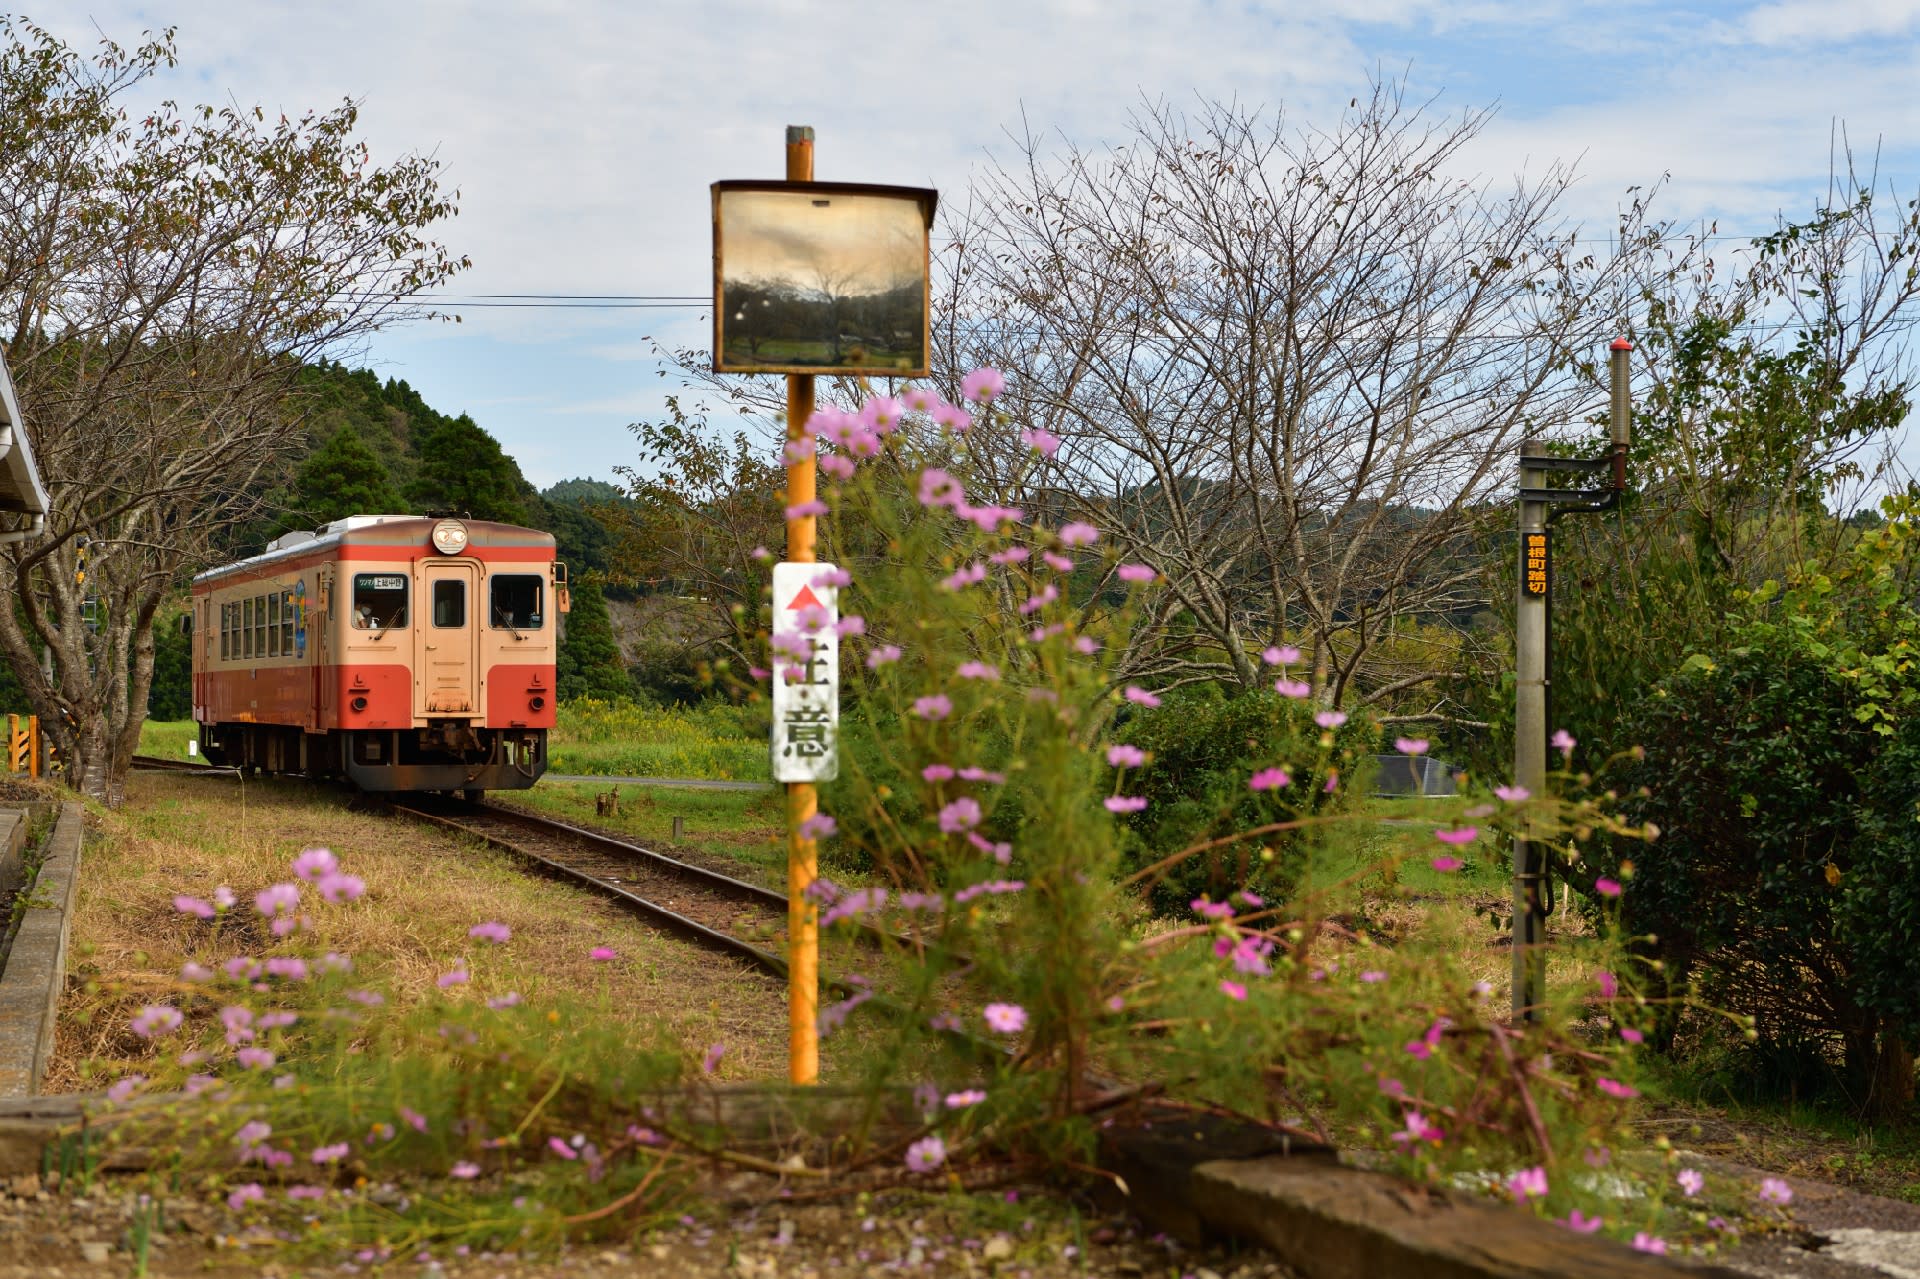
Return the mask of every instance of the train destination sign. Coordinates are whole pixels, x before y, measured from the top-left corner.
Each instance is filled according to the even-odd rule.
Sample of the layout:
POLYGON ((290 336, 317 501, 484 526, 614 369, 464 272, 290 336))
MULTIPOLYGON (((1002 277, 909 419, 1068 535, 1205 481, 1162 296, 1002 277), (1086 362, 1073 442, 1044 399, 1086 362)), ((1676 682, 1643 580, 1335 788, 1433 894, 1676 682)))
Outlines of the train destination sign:
POLYGON ((836 570, 833 564, 810 562, 780 562, 773 569, 772 706, 771 751, 772 775, 777 782, 823 782, 837 778, 838 683, 839 675, 837 589, 829 583, 836 570))
POLYGON ((1548 595, 1550 587, 1550 568, 1549 535, 1546 531, 1522 533, 1522 586, 1523 594, 1530 597, 1543 597, 1548 595))

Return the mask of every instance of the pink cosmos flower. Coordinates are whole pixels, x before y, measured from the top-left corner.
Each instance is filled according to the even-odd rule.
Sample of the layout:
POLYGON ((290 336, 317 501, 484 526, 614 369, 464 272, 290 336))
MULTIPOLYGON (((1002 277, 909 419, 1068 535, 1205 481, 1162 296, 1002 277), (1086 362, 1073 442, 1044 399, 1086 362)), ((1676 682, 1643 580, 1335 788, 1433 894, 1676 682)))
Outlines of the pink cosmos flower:
POLYGON ((1622 890, 1622 885, 1616 880, 1606 877, 1601 877, 1596 879, 1594 887, 1596 892, 1602 896, 1611 898, 1620 897, 1622 890))
POLYGON ((1022 431, 1021 436, 1023 443, 1037 451, 1045 457, 1052 458, 1056 454, 1061 442, 1058 437, 1041 428, 1022 431))
POLYGON ((1429 749, 1430 743, 1427 739, 1395 738, 1395 750, 1404 755, 1419 755, 1424 753, 1429 749))
MULTIPOLYGON (((1425 1143, 1437 1145, 1444 1140, 1444 1131, 1433 1124, 1417 1109, 1410 1109, 1405 1113, 1403 1130, 1392 1134, 1392 1139, 1396 1144, 1425 1143)), ((1381 1091, 1394 1096, 1405 1090, 1395 1080, 1383 1079, 1380 1085, 1381 1091)))
POLYGON ((260 914, 270 918, 289 913, 298 908, 300 892, 297 884, 279 883, 262 890, 255 897, 256 908, 260 914))
POLYGON ((924 506, 929 508, 950 507, 965 500, 965 494, 958 481, 946 471, 935 468, 928 468, 922 471, 919 479, 918 500, 924 506))
POLYGON ((1255 791, 1274 790, 1287 787, 1290 783, 1290 775, 1283 769, 1277 766, 1257 771, 1250 778, 1248 784, 1250 789, 1255 791))
POLYGON ((816 455, 818 442, 813 438, 787 440, 782 450, 782 461, 790 467, 816 455))
POLYGON ((1536 1166, 1519 1172, 1507 1179, 1506 1188, 1511 1196, 1518 1202, 1524 1202, 1531 1199, 1545 1197, 1549 1190, 1548 1178, 1543 1167, 1536 1166))
POLYGON ((169 1033, 178 1028, 184 1022, 184 1016, 178 1009, 164 1005, 147 1005, 131 1020, 130 1027, 135 1034, 144 1039, 169 1033))
POLYGON ((293 860, 292 869, 298 879, 309 882, 315 882, 322 877, 339 870, 336 856, 326 847, 314 847, 302 850, 293 860))
POLYGON ((1149 708, 1155 708, 1161 705, 1161 699, 1154 694, 1135 685, 1128 685, 1124 690, 1125 699, 1137 705, 1149 708))
POLYGON ((323 900, 331 904, 340 904, 356 900, 365 893, 365 883, 360 877, 348 874, 334 873, 321 878, 317 886, 323 900))
POLYGON ((440 989, 447 989, 457 985, 466 984, 470 979, 469 973, 461 966, 437 976, 436 983, 440 989))
POLYGON ((860 421, 866 427, 882 434, 889 433, 896 428, 904 408, 899 400, 889 396, 875 396, 867 399, 861 408, 860 421))
POLYGON ((1601 1091, 1617 1099, 1630 1099, 1638 1096, 1638 1090, 1627 1084, 1605 1077, 1597 1077, 1595 1081, 1596 1087, 1601 1091))
POLYGON ((1372 984, 1386 981, 1389 973, 1379 970, 1366 970, 1359 973, 1359 980, 1364 983, 1372 984))
POLYGON ((305 980, 309 974, 308 967, 304 960, 293 956, 274 956, 265 961, 265 969, 268 975, 294 981, 305 980))
POLYGON ((921 772, 923 780, 932 783, 952 780, 956 775, 956 770, 945 764, 932 764, 923 768, 921 772))
POLYGON ((1444 843, 1457 846, 1464 845, 1476 839, 1479 833, 1477 827, 1468 826, 1454 829, 1438 829, 1433 832, 1435 838, 1444 843))
POLYGON ((1494 788, 1494 793, 1498 799, 1508 803, 1516 803, 1524 801, 1530 797, 1530 793, 1527 788, 1516 786, 1502 786, 1494 788))
POLYGON ((716 1042, 708 1047, 702 1063, 702 1074, 711 1075, 715 1073, 726 1051, 723 1043, 716 1042))
POLYGON ((934 1171, 945 1162, 947 1152, 943 1141, 938 1135, 932 1135, 913 1142, 908 1148, 905 1157, 906 1166, 911 1172, 926 1173, 934 1171))
POLYGON ((1408 1041, 1404 1046, 1404 1051, 1419 1060, 1429 1060, 1432 1056, 1434 1046, 1423 1039, 1408 1041))
POLYGON ((222 884, 217 887, 214 894, 213 901, 217 909, 224 910, 232 908, 237 900, 235 892, 229 886, 222 884))
POLYGON ((232 1190, 226 1200, 231 1211, 240 1212, 246 1204, 264 1200, 265 1192, 259 1183, 246 1183, 232 1190))
POLYGON ((1669 1247, 1664 1239, 1652 1235, 1645 1231, 1641 1231, 1636 1233, 1631 1245, 1636 1251, 1658 1255, 1666 1255, 1669 1247))
POLYGON ((1343 712, 1331 710, 1315 713, 1314 720, 1317 725, 1326 730, 1336 729, 1348 721, 1348 716, 1343 712))
POLYGON ((212 903, 191 896, 177 895, 173 900, 176 911, 206 919, 214 918, 217 912, 212 903))
POLYGON ((836 567, 816 573, 811 584, 817 587, 843 588, 852 584, 852 573, 843 568, 836 567))
POLYGON ((964 409, 942 402, 935 405, 931 414, 932 419, 936 424, 947 428, 957 433, 965 433, 972 425, 971 416, 964 409))
POLYGON ((419 1132, 426 1133, 429 1127, 427 1118, 423 1115, 404 1106, 399 1106, 398 1112, 402 1120, 419 1132))
POLYGON ((1281 695, 1293 699, 1304 699, 1311 695, 1311 685, 1304 681, 1296 681, 1283 678, 1276 681, 1273 686, 1275 691, 1281 695))
POLYGON ((938 815, 938 825, 944 833, 961 833, 972 829, 978 825, 982 817, 982 811, 979 803, 970 797, 962 796, 941 808, 938 815))
POLYGON ((1094 545, 1098 540, 1100 535, 1098 529, 1088 523, 1074 522, 1061 527, 1058 535, 1062 544, 1069 547, 1082 547, 1094 545))
POLYGON ((970 585, 984 581, 987 573, 986 565, 982 564, 974 564, 961 568, 939 582, 941 589, 949 591, 959 591, 970 585))
POLYGON ((1262 659, 1267 665, 1281 667, 1289 666, 1300 661, 1302 652, 1293 646, 1273 646, 1263 650, 1262 659))
POLYGON ((106 1092, 110 1101, 116 1104, 123 1104, 131 1098, 147 1080, 147 1076, 135 1074, 124 1077, 113 1084, 106 1092))
POLYGON ((1620 1036, 1624 1042, 1637 1045, 1644 1042, 1644 1033, 1633 1027, 1621 1026, 1619 1030, 1620 1036))
POLYGON ((1203 897, 1194 899, 1190 903, 1190 909, 1205 918, 1220 920, 1231 919, 1235 913, 1232 904, 1226 901, 1214 902, 1203 897))
POLYGON ((962 679, 976 679, 986 681, 997 681, 1001 678, 999 668, 987 663, 975 660, 964 663, 956 669, 956 676, 962 679))
POLYGON ((989 562, 999 565, 1010 565, 1024 562, 1031 556, 1028 548, 1020 546, 1012 546, 988 556, 989 562))
POLYGON ((902 649, 896 645, 883 645, 871 650, 866 657, 866 664, 869 669, 877 669, 882 666, 899 660, 902 655, 902 649))
POLYGON ((1005 783, 1007 777, 1002 773, 987 770, 974 766, 959 769, 957 775, 963 780, 999 785, 1005 783))
POLYGON ((310 1161, 317 1165, 321 1165, 338 1162, 346 1157, 350 1152, 350 1145, 345 1142, 317 1147, 310 1153, 310 1161))
POLYGON ((1074 649, 1081 654, 1090 656, 1096 653, 1101 646, 1100 642, 1089 636, 1082 635, 1075 638, 1073 644, 1074 649))
POLYGON ((1691 1168, 1685 1168, 1676 1173, 1676 1181, 1685 1196, 1690 1198, 1698 1195, 1704 1186, 1704 1177, 1699 1171, 1691 1168))
POLYGON ((838 454, 827 454, 819 457, 817 463, 820 469, 837 479, 845 480, 851 477, 857 467, 854 459, 838 454))
POLYGON ((1006 1003, 993 1003, 985 1006, 983 1010, 983 1019, 991 1030, 1001 1034, 1016 1034, 1027 1025, 1028 1015, 1025 1009, 1017 1005, 1006 1003))
POLYGON ((1023 616, 1028 616, 1039 611, 1057 600, 1061 596, 1057 585, 1050 583, 1042 591, 1022 603, 1019 610, 1023 616))
POLYGON ((190 982, 201 982, 209 980, 213 975, 213 971, 193 961, 188 961, 181 967, 180 976, 182 980, 190 982))
POLYGON ((1128 563, 1118 566, 1117 574, 1122 581, 1135 584, 1152 582, 1158 577, 1157 572, 1148 565, 1135 563, 1128 563))
POLYGON ((933 721, 943 720, 952 713, 952 700, 943 694, 934 694, 918 698, 914 701, 912 709, 913 715, 924 720, 933 721))
POLYGON ((1570 1212, 1568 1217, 1559 1221, 1562 1226, 1580 1234, 1591 1234, 1600 1230, 1605 1220, 1599 1216, 1587 1216, 1577 1209, 1570 1212))
POLYGON ((1570 758, 1571 753, 1577 743, 1575 738, 1565 729, 1560 729, 1555 732, 1550 740, 1550 746, 1561 751, 1565 757, 1570 758))
POLYGON ((784 517, 789 520, 810 517, 824 516, 830 511, 825 501, 817 499, 787 505, 784 509, 784 517))
POLYGON ((486 1001, 486 1005, 490 1010, 499 1011, 518 1006, 522 1001, 522 997, 516 992, 511 991, 501 996, 490 998, 486 1001))
POLYGON ((1240 1002, 1244 1002, 1247 996, 1247 988, 1242 984, 1222 977, 1218 984, 1221 993, 1233 1000, 1240 1002))
POLYGON ((977 1089, 969 1089, 947 1095, 944 1100, 948 1109, 960 1109, 972 1106, 983 1102, 987 1099, 987 1092, 977 1089))
POLYGON ((455 1163, 448 1170, 449 1175, 457 1179, 466 1180, 474 1179, 482 1172, 479 1165, 470 1161, 461 1160, 455 1163))
POLYGON ((1465 863, 1462 858, 1450 855, 1439 855, 1431 859, 1430 864, 1434 870, 1443 873, 1452 873, 1462 869, 1465 863))
POLYGON ((1075 563, 1071 558, 1052 551, 1042 551, 1042 558, 1049 567, 1058 573, 1069 573, 1073 571, 1075 563))
POLYGON ((276 1055, 269 1050, 250 1046, 238 1049, 235 1054, 236 1061, 242 1066, 248 1069, 267 1069, 276 1063, 276 1055))
POLYGON ((605 946, 594 946, 590 952, 590 959, 595 962, 609 962, 617 957, 617 953, 613 948, 605 946))
POLYGON ((1790 1185, 1783 1179, 1770 1177, 1762 1179, 1758 1191, 1758 1198, 1764 1203, 1776 1206, 1784 1206, 1792 1202, 1794 1193, 1790 1185))
POLYGON ((798 833, 802 838, 813 839, 821 839, 833 837, 837 830, 837 820, 828 814, 816 812, 799 824, 798 833))
POLYGON ((864 635, 866 631, 866 624, 864 618, 858 615, 850 615, 841 619, 836 623, 834 628, 836 635, 843 638, 864 635))
MULTIPOLYGON (((970 832, 967 836, 968 842, 982 852, 992 857, 999 863, 1004 865, 1010 862, 1012 849, 1010 843, 988 841, 976 833, 970 832)), ((937 894, 930 898, 932 905, 928 908, 938 908, 939 898, 937 894)))
POLYGON ((978 403, 986 403, 1003 394, 1005 389, 1004 375, 998 370, 990 366, 982 366, 964 376, 961 383, 962 398, 978 403))
POLYGON ((1618 985, 1617 980, 1611 972, 1606 970, 1597 970, 1593 976, 1604 999, 1611 1000, 1618 996, 1618 985))
POLYGON ((1108 811, 1118 814, 1124 814, 1142 811, 1148 806, 1148 800, 1142 796, 1110 796, 1103 801, 1103 805, 1108 811))
POLYGON ((505 924, 495 921, 487 921, 469 928, 469 938, 482 939, 497 944, 505 943, 511 936, 511 929, 505 924))
POLYGON ((579 1157, 577 1150, 564 1139, 557 1136, 548 1138, 548 1146, 554 1153, 567 1160, 575 1160, 579 1157))

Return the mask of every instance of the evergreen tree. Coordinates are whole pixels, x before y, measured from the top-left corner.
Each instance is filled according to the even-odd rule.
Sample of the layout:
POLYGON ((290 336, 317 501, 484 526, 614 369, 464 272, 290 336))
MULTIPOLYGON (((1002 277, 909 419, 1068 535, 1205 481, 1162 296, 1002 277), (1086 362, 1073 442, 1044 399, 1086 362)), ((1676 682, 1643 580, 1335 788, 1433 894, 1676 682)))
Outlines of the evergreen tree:
POLYGON ((557 663, 557 694, 562 702, 588 696, 608 700, 631 700, 634 692, 632 681, 624 667, 601 590, 591 579, 583 579, 573 586, 571 612, 567 615, 557 663))
POLYGON ((533 521, 538 498, 512 459, 506 455, 497 441, 464 414, 454 419, 443 419, 421 432, 417 427, 413 442, 419 466, 409 494, 418 509, 459 511, 473 518, 525 525, 533 521))
POLYGON ((164 616, 154 629, 155 651, 154 671, 149 694, 147 718, 157 721, 176 721, 189 719, 192 713, 192 636, 182 628, 184 612, 164 616))
POLYGON ((296 475, 295 504, 316 525, 357 514, 402 513, 405 508, 384 463, 350 423, 342 426, 301 464, 296 475))

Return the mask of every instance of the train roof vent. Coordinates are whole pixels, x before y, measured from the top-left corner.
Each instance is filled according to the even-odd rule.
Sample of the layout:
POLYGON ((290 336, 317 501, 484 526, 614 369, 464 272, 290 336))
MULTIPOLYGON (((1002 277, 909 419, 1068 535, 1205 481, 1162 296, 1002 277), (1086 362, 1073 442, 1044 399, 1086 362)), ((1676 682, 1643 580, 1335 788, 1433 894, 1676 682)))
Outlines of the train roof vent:
POLYGON ((295 530, 276 538, 267 545, 266 552, 273 552, 303 543, 315 540, 317 536, 315 532, 308 530, 295 530))
POLYGON ((362 515, 352 516, 330 522, 320 530, 321 536, 355 530, 374 526, 382 523, 414 520, 420 517, 409 515, 386 514, 388 515, 362 515))

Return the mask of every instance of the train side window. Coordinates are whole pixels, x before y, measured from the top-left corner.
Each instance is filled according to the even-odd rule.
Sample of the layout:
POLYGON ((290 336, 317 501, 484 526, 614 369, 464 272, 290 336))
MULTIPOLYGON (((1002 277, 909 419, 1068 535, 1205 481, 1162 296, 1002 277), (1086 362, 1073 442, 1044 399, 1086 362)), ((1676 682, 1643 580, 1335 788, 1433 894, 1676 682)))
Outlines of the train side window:
POLYGON ((267 596, 255 596, 254 605, 255 634, 254 653, 255 658, 267 656, 266 627, 267 614, 266 610, 267 596))
POLYGON ((527 574, 494 575, 490 580, 490 620, 493 627, 517 630, 541 628, 543 617, 543 578, 537 575, 527 574))
POLYGON ((281 631, 281 651, 284 656, 295 656, 294 632, 295 628, 295 597, 291 592, 282 596, 281 631))
POLYGON ((279 628, 277 620, 280 608, 280 594, 276 592, 267 595, 267 655, 278 657, 281 653, 279 628))
POLYGON ((252 656, 252 611, 253 603, 251 597, 241 599, 239 607, 241 628, 239 639, 238 656, 244 659, 252 656))
POLYGON ((219 656, 223 661, 229 658, 230 635, 231 631, 230 605, 222 602, 219 606, 220 627, 219 656))
POLYGON ((433 625, 438 628, 457 628, 465 625, 465 582, 457 579, 440 579, 433 582, 433 625))
POLYGON ((403 574, 385 574, 363 573, 354 576, 352 619, 353 628, 384 630, 407 625, 407 577, 403 574))

